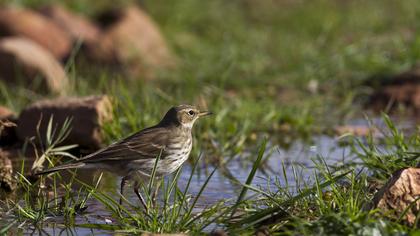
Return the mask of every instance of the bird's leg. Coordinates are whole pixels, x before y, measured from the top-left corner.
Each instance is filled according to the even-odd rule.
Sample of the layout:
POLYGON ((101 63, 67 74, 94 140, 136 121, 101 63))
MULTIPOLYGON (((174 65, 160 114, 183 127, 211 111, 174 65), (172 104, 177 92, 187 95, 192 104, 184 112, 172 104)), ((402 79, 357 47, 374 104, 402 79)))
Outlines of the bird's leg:
POLYGON ((146 212, 148 212, 147 204, 146 203, 144 199, 140 193, 139 191, 139 187, 137 181, 134 185, 134 191, 137 196, 139 199, 144 208, 145 208, 146 212))
POLYGON ((128 177, 126 176, 124 176, 121 181, 120 188, 120 192, 121 196, 120 197, 119 204, 122 205, 122 203, 124 192, 124 187, 128 180, 128 177))

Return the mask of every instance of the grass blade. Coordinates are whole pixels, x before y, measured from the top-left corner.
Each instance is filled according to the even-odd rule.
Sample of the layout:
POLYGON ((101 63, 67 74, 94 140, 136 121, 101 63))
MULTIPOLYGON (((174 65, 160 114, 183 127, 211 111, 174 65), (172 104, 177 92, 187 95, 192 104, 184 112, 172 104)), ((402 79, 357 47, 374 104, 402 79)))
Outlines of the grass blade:
MULTIPOLYGON (((266 146, 267 141, 268 140, 264 139, 260 147, 257 158, 247 179, 245 185, 251 185, 252 181, 259 166, 263 157, 266 146)), ((239 195, 237 200, 235 204, 232 208, 231 217, 232 218, 238 207, 241 203, 246 194, 246 193, 248 189, 246 186, 244 186, 241 191, 240 195, 239 195)))

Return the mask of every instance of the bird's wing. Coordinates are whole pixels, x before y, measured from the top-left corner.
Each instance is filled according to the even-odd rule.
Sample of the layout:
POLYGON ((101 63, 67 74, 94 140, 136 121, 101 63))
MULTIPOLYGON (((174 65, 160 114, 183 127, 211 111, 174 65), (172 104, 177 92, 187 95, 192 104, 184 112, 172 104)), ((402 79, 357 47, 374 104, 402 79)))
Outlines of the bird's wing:
POLYGON ((166 141, 169 137, 167 129, 160 127, 153 127, 148 129, 143 130, 128 137, 107 147, 78 160, 80 162, 88 163, 92 163, 106 161, 130 160, 137 159, 144 159, 155 158, 163 152, 165 148, 166 141))

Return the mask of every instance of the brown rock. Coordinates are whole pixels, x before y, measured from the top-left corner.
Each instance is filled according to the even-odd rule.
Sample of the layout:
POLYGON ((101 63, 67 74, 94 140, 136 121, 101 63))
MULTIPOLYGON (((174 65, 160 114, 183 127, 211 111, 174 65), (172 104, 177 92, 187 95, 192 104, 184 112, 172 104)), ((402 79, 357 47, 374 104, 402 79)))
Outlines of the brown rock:
POLYGON ((3 106, 0 106, 0 119, 7 119, 15 116, 15 113, 11 110, 3 106))
POLYGON ((20 80, 26 85, 38 85, 41 79, 41 84, 50 91, 56 93, 64 93, 68 83, 68 80, 63 68, 49 52, 34 42, 29 39, 12 37, 13 38, 4 38, 0 40, 0 78, 8 82, 16 82, 20 80))
POLYGON ((376 93, 372 97, 372 102, 376 107, 383 108, 390 104, 403 104, 414 109, 415 113, 420 116, 420 65, 406 72, 397 75, 382 84, 376 93))
POLYGON ((19 36, 28 38, 34 41, 52 53, 56 58, 61 59, 69 55, 71 48, 71 41, 69 35, 54 23, 50 21, 45 17, 31 10, 14 8, 4 8, 0 10, 0 35, 5 36, 19 36))
POLYGON ((114 65, 118 64, 127 69, 134 75, 141 73, 144 75, 152 75, 153 70, 157 68, 171 67, 175 63, 174 58, 167 45, 157 26, 154 22, 147 14, 137 7, 133 6, 106 13, 100 19, 104 26, 104 31, 98 43, 88 46, 88 56, 97 61, 114 65))
POLYGON ((51 100, 46 100, 33 103, 22 111, 18 120, 17 135, 21 140, 32 137, 36 137, 37 131, 37 125, 40 120, 40 125, 39 132, 43 140, 45 140, 48 123, 51 116, 53 117, 53 127, 59 129, 67 118, 72 118, 71 127, 71 131, 64 144, 77 144, 85 148, 96 149, 100 147, 103 142, 101 128, 104 123, 112 118, 112 104, 107 96, 91 96, 82 98, 63 98, 51 100))
POLYGON ((9 157, 10 157, 10 153, 4 151, 0 149, 0 190, 2 190, 6 192, 10 192, 14 190, 16 187, 16 181, 13 177, 13 172, 12 163, 9 157))
POLYGON ((100 34, 100 30, 98 26, 97 26, 86 18, 80 15, 73 13, 61 6, 56 4, 42 8, 40 12, 58 25, 64 30, 71 36, 73 41, 81 40, 85 42, 93 43, 97 41, 100 34))
POLYGON ((212 231, 211 231, 209 235, 210 236, 228 236, 227 232, 225 230, 221 229, 216 229, 212 231))
POLYGON ((398 103, 404 104, 408 106, 411 106, 417 109, 420 109, 420 101, 418 101, 418 100, 420 93, 420 83, 418 84, 406 83, 408 84, 394 85, 389 85, 385 87, 384 88, 382 92, 384 96, 388 98, 388 100, 393 100, 398 103))
POLYGON ((413 225, 420 209, 420 201, 416 200, 420 198, 420 168, 407 168, 395 172, 385 185, 385 186, 378 191, 373 200, 374 206, 380 208, 383 213, 393 218, 397 219, 408 209, 405 216, 403 218, 409 225, 413 225))
POLYGON ((340 136, 343 135, 349 134, 355 136, 369 136, 367 135, 379 136, 380 134, 379 130, 374 127, 370 127, 361 125, 345 125, 341 126, 338 126, 334 128, 335 133, 340 136))
POLYGON ((0 107, 0 145, 2 146, 6 145, 10 145, 16 142, 17 142, 16 129, 16 123, 15 125, 16 120, 14 112, 5 107, 1 106, 0 107))

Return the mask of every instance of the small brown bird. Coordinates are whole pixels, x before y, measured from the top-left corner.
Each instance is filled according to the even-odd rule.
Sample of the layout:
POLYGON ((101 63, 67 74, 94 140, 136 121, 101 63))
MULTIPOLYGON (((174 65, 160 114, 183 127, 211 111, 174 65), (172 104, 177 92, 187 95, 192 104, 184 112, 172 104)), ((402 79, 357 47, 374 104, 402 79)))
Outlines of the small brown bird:
MULTIPOLYGON (((60 170, 80 168, 83 169, 101 169, 109 171, 123 177, 121 181, 121 194, 123 195, 124 186, 127 181, 134 181, 134 191, 146 209, 146 203, 138 190, 140 186, 141 181, 147 181, 151 176, 157 157, 161 156, 156 167, 155 177, 162 177, 172 173, 176 170, 187 160, 192 148, 192 128, 195 121, 199 118, 211 114, 211 112, 205 111, 199 111, 196 107, 189 105, 180 105, 171 108, 157 125, 147 128, 135 133, 128 137, 111 145, 71 163, 58 166, 36 173, 37 175, 46 174, 60 170)), ((122 204, 122 198, 119 203, 122 204)))

